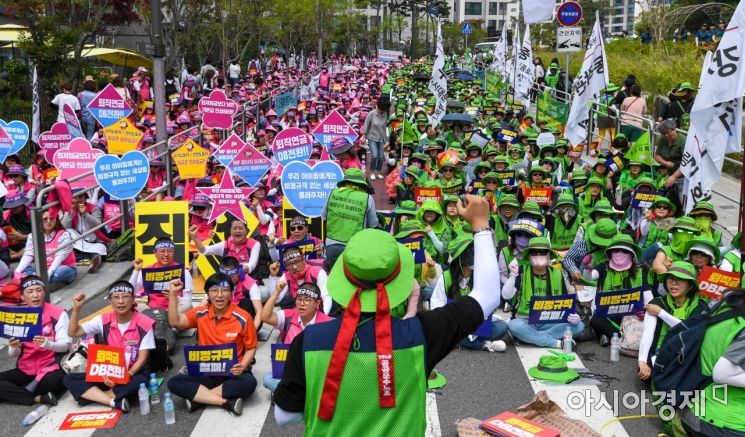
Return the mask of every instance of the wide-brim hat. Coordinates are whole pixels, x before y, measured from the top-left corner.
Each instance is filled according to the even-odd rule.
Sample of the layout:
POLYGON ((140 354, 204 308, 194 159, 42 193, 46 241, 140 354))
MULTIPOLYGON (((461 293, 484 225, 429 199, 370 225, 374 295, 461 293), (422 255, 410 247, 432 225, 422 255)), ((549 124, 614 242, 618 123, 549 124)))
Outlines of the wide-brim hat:
POLYGON ((580 376, 576 370, 568 367, 565 360, 555 355, 545 355, 540 357, 538 365, 529 369, 528 374, 533 378, 567 384, 580 378, 580 376))
POLYGON ((568 191, 566 190, 560 194, 554 207, 554 209, 559 206, 564 205, 571 205, 576 207, 574 196, 568 191))
POLYGON ((397 215, 410 215, 415 216, 417 212, 416 208, 416 203, 412 200, 407 200, 402 202, 392 211, 397 215))
POLYGON ((26 172, 24 167, 20 165, 11 165, 7 172, 6 173, 7 176, 22 176, 26 178, 28 178, 28 174, 26 172))
POLYGON ((606 87, 605 90, 610 93, 618 91, 620 88, 620 86, 614 83, 610 82, 606 87))
POLYGON ((618 232, 616 224, 614 221, 608 218, 602 218, 598 222, 591 225, 588 230, 589 239, 594 244, 601 247, 608 247, 618 232))
POLYGON ((638 245, 634 243, 634 241, 630 235, 621 233, 618 233, 612 240, 609 246, 605 250, 606 254, 610 259, 610 252, 615 249, 622 249, 626 250, 630 252, 634 255, 634 262, 638 263, 640 256, 640 249, 638 245))
POLYGON ((704 215, 708 214, 713 216, 713 221, 717 221, 718 217, 713 204, 708 201, 699 201, 694 205, 692 210, 688 214, 689 216, 694 217, 698 215, 704 215))
POLYGON ((692 250, 704 253, 710 256, 714 265, 718 265, 721 254, 719 247, 709 238, 700 234, 687 243, 685 252, 689 258, 691 249, 692 250))
POLYGON ((552 259, 558 258, 558 254, 553 250, 550 241, 547 237, 540 236, 538 237, 534 237, 529 240, 528 246, 526 249, 526 253, 530 253, 531 250, 545 250, 549 251, 552 259))
POLYGON ((699 286, 696 273, 695 266, 689 262, 683 261, 675 261, 667 271, 657 275, 660 284, 665 284, 667 277, 671 276, 689 281, 693 290, 697 291, 699 290, 699 286))
POLYGON ((353 145, 347 138, 342 136, 337 137, 333 138, 330 144, 329 153, 336 155, 347 151, 353 147, 353 145))
POLYGON ((662 196, 658 196, 652 203, 650 209, 654 210, 656 206, 656 205, 661 204, 667 205, 670 209, 671 213, 674 214, 676 213, 676 208, 675 204, 670 201, 667 197, 662 196))
POLYGON ((205 207, 205 208, 210 206, 210 199, 206 196, 197 194, 193 196, 189 202, 189 205, 194 206, 201 207, 205 207))
POLYGON ((350 168, 345 171, 343 180, 337 183, 337 187, 339 187, 346 183, 350 183, 355 184, 369 190, 369 185, 364 176, 360 168, 350 168))
POLYGON ((473 244, 473 234, 469 233, 461 232, 463 233, 458 233, 456 237, 449 243, 448 248, 448 252, 452 260, 457 259, 469 246, 473 244))
POLYGON ((418 233, 424 235, 426 234, 426 232, 418 220, 408 220, 402 225, 395 237, 396 241, 397 240, 408 238, 413 234, 417 234, 418 233))
POLYGON ((347 244, 338 261, 329 274, 328 287, 331 298, 345 308, 360 287, 360 297, 361 311, 368 313, 376 312, 377 304, 377 283, 384 282, 390 308, 394 308, 405 301, 410 296, 414 274, 414 259, 410 250, 397 242, 389 233, 374 229, 365 229, 354 235, 347 244), (359 286, 351 281, 366 285, 359 286))
POLYGON ((19 192, 14 193, 10 193, 6 195, 5 200, 3 204, 3 209, 9 209, 17 207, 22 205, 26 205, 29 201, 27 197, 19 192))
POLYGON ((571 179, 574 180, 586 180, 588 179, 587 175, 584 170, 580 169, 576 169, 578 170, 573 170, 571 174, 571 179))
POLYGON ((599 213, 608 215, 612 216, 617 212, 613 208, 610 203, 607 199, 600 199, 595 205, 589 213, 591 219, 595 214, 599 213))
POLYGON ((519 209, 520 205, 515 195, 509 194, 502 194, 499 198, 497 202, 497 208, 504 206, 512 206, 519 209))
POLYGON ((676 219, 675 223, 670 229, 671 233, 677 230, 685 232, 690 232, 696 235, 700 235, 700 231, 695 225, 695 220, 691 217, 687 216, 683 216, 676 219))

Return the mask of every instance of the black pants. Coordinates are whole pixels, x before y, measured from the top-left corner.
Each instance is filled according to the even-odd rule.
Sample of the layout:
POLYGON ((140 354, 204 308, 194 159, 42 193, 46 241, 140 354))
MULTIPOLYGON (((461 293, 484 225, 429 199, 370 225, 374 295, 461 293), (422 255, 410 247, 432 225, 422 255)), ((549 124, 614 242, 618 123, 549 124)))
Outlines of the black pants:
POLYGON ((226 399, 231 399, 244 398, 249 396, 255 391, 257 384, 255 377, 249 371, 237 377, 218 377, 181 375, 177 375, 169 379, 167 385, 171 392, 185 399, 193 400, 198 390, 200 385, 205 386, 209 390, 222 385, 222 397, 226 399))
POLYGON ((42 395, 50 392, 55 393, 59 393, 64 390, 63 379, 65 372, 60 369, 46 374, 37 385, 36 390, 32 393, 25 389, 25 386, 33 381, 35 377, 34 375, 29 375, 16 368, 14 368, 0 373, 0 401, 9 402, 24 405, 33 405, 35 395, 42 395))
POLYGON ((623 318, 600 318, 592 317, 590 320, 590 324, 593 329, 599 337, 604 334, 610 341, 610 339, 614 333, 619 333, 619 329, 615 326, 609 321, 613 321, 616 325, 620 327, 621 322, 623 318))
MULTIPOLYGON (((64 376, 64 385, 70 392, 80 406, 84 406, 92 403, 86 399, 82 398, 83 394, 93 387, 97 387, 105 392, 111 389, 102 383, 95 383, 85 382, 85 373, 71 373, 64 376)), ((147 386, 147 372, 143 371, 130 378, 130 382, 125 385, 116 385, 113 390, 117 401, 123 398, 135 399, 137 394, 140 384, 143 383, 147 386)))

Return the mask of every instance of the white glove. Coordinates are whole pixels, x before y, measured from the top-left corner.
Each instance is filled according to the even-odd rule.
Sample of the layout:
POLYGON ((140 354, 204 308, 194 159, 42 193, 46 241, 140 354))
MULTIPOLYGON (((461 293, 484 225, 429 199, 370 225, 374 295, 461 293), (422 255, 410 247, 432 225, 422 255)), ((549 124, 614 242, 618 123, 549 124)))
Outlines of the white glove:
POLYGON ((574 325, 578 324, 581 320, 581 317, 576 313, 572 313, 567 317, 567 321, 571 324, 574 325))
POLYGON ((517 276, 519 272, 519 267, 518 263, 516 259, 514 259, 509 263, 508 268, 510 272, 510 276, 517 276))

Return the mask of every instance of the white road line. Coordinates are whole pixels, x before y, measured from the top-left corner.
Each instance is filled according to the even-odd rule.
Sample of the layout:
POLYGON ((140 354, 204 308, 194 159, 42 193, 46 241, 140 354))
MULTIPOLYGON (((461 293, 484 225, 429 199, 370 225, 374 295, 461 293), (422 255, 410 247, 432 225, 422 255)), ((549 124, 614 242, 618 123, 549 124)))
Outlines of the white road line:
POLYGON ((91 411, 102 411, 110 409, 105 406, 97 404, 92 404, 85 407, 79 407, 69 392, 61 397, 57 406, 51 408, 48 414, 39 419, 25 435, 25 437, 46 437, 63 434, 67 437, 90 437, 97 429, 83 429, 72 431, 66 431, 62 432, 58 429, 68 414, 73 412, 80 413, 91 411))
POLYGON ((259 342, 256 354, 256 363, 253 367, 253 374, 258 383, 256 390, 248 399, 244 399, 244 406, 242 415, 238 417, 233 416, 221 408, 207 407, 203 412, 191 433, 191 437, 199 437, 208 436, 212 437, 234 435, 239 431, 241 436, 250 437, 260 435, 271 405, 270 393, 262 384, 264 374, 271 371, 270 347, 276 340, 278 333, 275 329, 267 341, 259 342))
POLYGON ((436 394, 432 392, 427 392, 426 401, 426 420, 427 422, 425 436, 428 437, 438 437, 442 436, 437 406, 436 394))

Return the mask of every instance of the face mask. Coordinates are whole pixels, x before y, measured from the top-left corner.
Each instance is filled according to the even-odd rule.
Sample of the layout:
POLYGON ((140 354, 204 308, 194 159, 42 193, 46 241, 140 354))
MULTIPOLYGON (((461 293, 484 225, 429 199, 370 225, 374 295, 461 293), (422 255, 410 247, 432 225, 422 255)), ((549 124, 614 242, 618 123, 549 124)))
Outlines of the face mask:
POLYGON ((694 218, 695 222, 695 227, 702 232, 709 232, 712 222, 712 218, 708 216, 697 216, 694 218))
POLYGON ((530 258, 531 265, 534 267, 546 267, 549 265, 550 259, 548 255, 531 255, 530 258))
POLYGON ((633 263, 633 259, 632 254, 624 251, 619 251, 617 252, 612 252, 609 261, 609 265, 613 270, 618 271, 623 271, 627 270, 631 268, 633 263))
POLYGON ((681 232, 679 231, 672 234, 672 240, 670 244, 671 249, 675 252, 679 254, 683 253, 689 241, 690 241, 694 238, 693 234, 686 232, 681 232))
POLYGON ((530 238, 526 236, 520 235, 518 235, 515 239, 515 245, 517 249, 521 252, 527 248, 529 241, 530 238))

